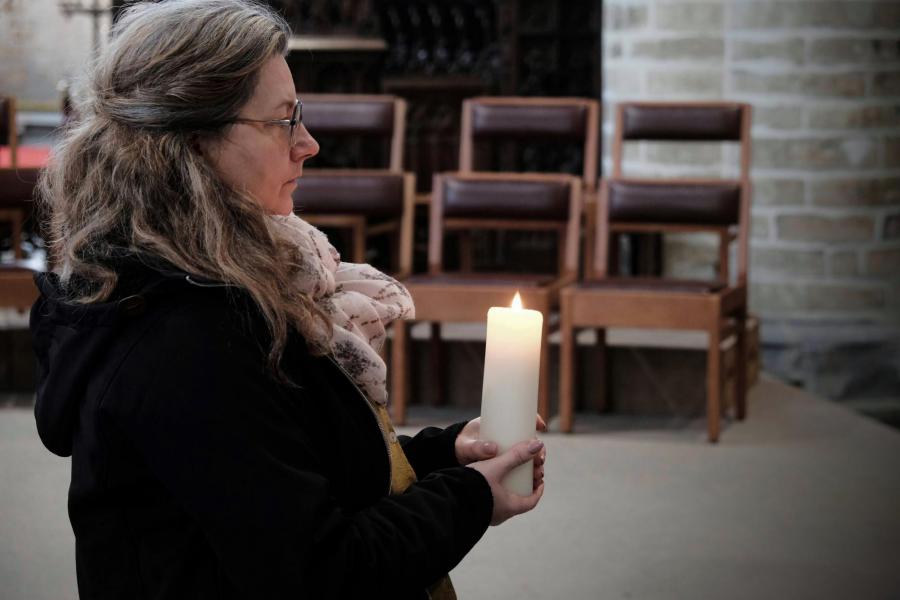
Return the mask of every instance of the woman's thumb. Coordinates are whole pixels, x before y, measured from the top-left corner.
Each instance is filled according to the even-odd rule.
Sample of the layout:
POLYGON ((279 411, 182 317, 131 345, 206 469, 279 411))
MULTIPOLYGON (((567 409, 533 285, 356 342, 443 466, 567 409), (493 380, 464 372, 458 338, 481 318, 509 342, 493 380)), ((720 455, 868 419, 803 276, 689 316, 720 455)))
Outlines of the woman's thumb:
POLYGON ((540 451, 544 445, 542 441, 534 439, 520 442, 515 445, 508 451, 502 455, 503 461, 503 466, 506 471, 510 470, 533 459, 540 451))
POLYGON ((478 459, 481 460, 493 457, 498 453, 498 447, 495 442, 489 441, 476 440, 472 442, 473 455, 478 459))

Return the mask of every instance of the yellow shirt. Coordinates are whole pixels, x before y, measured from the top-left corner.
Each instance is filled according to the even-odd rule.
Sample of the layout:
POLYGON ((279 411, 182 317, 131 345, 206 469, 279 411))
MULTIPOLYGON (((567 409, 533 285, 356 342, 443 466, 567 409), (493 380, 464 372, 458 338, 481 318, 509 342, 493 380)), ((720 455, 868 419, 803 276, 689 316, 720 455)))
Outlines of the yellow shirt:
MULTIPOLYGON (((416 481, 416 475, 404 453, 392 425, 386 406, 377 403, 373 403, 383 431, 387 436, 388 445, 391 459, 391 495, 398 495, 402 493, 416 481)), ((456 594, 448 574, 441 578, 427 590, 431 600, 456 600, 456 594)))

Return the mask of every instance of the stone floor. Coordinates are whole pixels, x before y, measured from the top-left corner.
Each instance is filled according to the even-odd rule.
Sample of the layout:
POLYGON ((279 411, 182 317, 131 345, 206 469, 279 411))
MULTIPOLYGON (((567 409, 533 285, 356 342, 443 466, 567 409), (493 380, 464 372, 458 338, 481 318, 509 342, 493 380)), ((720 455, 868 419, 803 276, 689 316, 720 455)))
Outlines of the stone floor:
MULTIPOLYGON (((461 600, 533 600, 781 598, 801 599, 900 598, 900 433, 842 407, 765 377, 751 392, 747 421, 725 423, 719 445, 706 444, 704 419, 578 415, 575 435, 545 434, 548 453, 545 496, 536 510, 492 529, 452 573, 461 600)), ((72 536, 64 507, 70 461, 55 457, 39 446, 29 408, 0 409, 0 598, 7 600, 62 600, 76 598, 72 536)), ((408 432, 426 424, 447 423, 474 415, 472 410, 414 408, 408 432)))

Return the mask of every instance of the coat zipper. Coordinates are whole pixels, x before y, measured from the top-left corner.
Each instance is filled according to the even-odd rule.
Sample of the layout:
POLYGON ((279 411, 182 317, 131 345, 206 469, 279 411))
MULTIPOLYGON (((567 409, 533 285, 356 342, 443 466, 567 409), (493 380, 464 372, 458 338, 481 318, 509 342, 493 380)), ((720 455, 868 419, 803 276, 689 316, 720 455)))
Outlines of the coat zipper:
POLYGON ((393 465, 392 456, 390 450, 387 433, 384 428, 376 412, 371 403, 346 370, 334 359, 332 355, 328 354, 327 357, 345 376, 357 392, 371 413, 381 433, 387 455, 389 467, 387 492, 390 496, 392 481, 393 465))

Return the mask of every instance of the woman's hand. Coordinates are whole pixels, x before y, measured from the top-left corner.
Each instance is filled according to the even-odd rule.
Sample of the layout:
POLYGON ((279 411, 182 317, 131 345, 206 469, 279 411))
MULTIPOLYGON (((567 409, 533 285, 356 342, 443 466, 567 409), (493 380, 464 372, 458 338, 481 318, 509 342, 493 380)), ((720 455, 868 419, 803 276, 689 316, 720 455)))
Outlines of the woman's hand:
MULTIPOLYGON (((488 459, 496 456, 498 449, 495 442, 480 440, 480 417, 468 422, 458 435, 455 441, 455 452, 458 463, 464 466, 476 461, 488 459)), ((541 432, 547 432, 547 426, 543 419, 537 414, 536 419, 536 429, 541 432)), ((535 457, 535 464, 538 465, 538 458, 543 465, 544 452, 540 457, 535 457)))
POLYGON ((508 451, 494 458, 472 463, 468 467, 479 471, 489 483, 493 499, 493 509, 490 525, 498 525, 513 516, 530 511, 536 506, 543 494, 544 484, 535 476, 534 490, 530 496, 524 497, 510 492, 503 487, 501 483, 503 479, 512 469, 533 459, 536 465, 538 456, 543 450, 543 442, 536 440, 519 442, 508 451))
MULTIPOLYGON (((480 433, 480 417, 469 422, 460 432, 455 441, 455 452, 457 460, 460 465, 468 465, 474 462, 490 459, 496 456, 498 449, 496 443, 479 439, 480 433)), ((546 449, 542 448, 537 456, 533 456, 534 464, 534 489, 536 489, 543 483, 544 465, 546 458, 546 449)), ((536 419, 536 429, 541 432, 547 432, 547 426, 543 419, 537 414, 536 419)))

